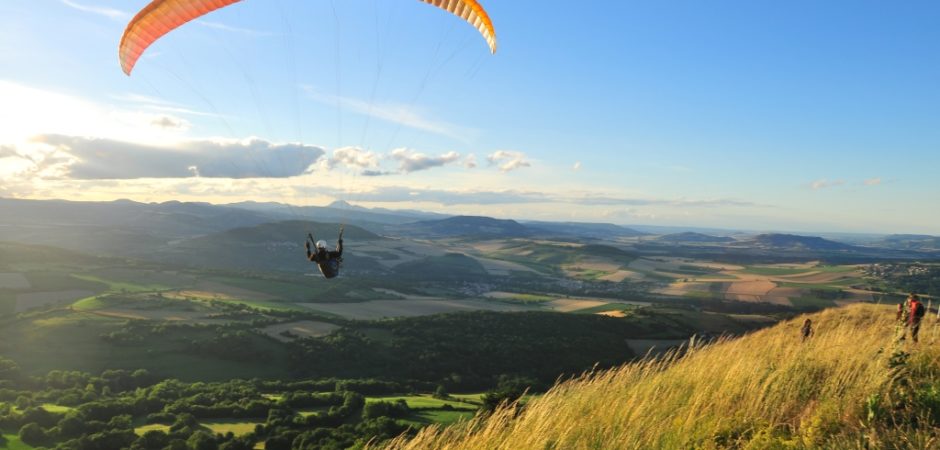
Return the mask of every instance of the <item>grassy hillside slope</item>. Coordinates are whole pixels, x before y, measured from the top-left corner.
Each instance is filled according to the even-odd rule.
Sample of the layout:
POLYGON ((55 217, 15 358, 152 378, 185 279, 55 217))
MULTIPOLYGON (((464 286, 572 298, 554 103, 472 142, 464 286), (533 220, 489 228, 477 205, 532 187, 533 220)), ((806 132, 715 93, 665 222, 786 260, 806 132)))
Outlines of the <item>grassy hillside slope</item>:
POLYGON ((899 342, 891 306, 855 305, 810 315, 817 327, 816 335, 803 344, 798 334, 803 317, 737 339, 691 349, 686 356, 629 365, 561 384, 516 412, 510 407, 484 419, 449 428, 428 428, 411 440, 400 439, 389 446, 393 449, 481 449, 735 448, 935 448, 940 434, 940 350, 937 346, 940 326, 926 318, 920 343, 899 342))

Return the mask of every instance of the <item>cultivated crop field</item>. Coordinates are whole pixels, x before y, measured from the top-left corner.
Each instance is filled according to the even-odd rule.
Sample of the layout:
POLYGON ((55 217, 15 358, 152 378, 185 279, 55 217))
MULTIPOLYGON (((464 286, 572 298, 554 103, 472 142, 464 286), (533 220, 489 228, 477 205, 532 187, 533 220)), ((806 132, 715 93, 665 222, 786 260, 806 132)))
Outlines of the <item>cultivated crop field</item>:
POLYGON ((321 337, 327 335, 340 328, 338 325, 324 322, 310 321, 300 321, 296 322, 291 322, 268 326, 262 329, 264 333, 273 338, 286 342, 292 340, 292 336, 307 338, 321 337), (285 336, 287 332, 291 336, 285 336))
POLYGON ((411 300, 405 299, 403 300, 382 300, 354 303, 301 303, 301 305, 313 311, 320 312, 356 320, 373 320, 392 317, 412 317, 457 312, 484 310, 489 311, 521 311, 527 309, 525 306, 479 300, 459 300, 437 299, 411 300))
POLYGON ((4 289, 21 290, 30 289, 31 285, 26 277, 20 273, 0 273, 0 289, 4 289))

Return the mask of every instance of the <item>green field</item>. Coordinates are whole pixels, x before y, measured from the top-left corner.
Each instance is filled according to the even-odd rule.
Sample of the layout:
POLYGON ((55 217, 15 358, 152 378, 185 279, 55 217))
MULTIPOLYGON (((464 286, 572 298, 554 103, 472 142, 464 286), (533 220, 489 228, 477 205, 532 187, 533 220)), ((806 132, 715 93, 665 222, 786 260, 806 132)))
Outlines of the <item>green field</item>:
POLYGON ((642 275, 646 278, 651 281, 667 282, 672 282, 676 280, 676 277, 667 275, 661 272, 653 270, 643 270, 631 268, 630 271, 635 272, 642 275))
POLYGON ((478 405, 466 403, 460 399, 450 400, 439 399, 428 395, 417 395, 413 396, 400 396, 378 397, 367 397, 365 402, 370 403, 382 401, 387 402, 395 402, 399 400, 404 400, 411 409, 438 409, 447 406, 454 408, 475 409, 478 405))
POLYGON ((579 251, 567 247, 526 242, 518 242, 505 247, 495 252, 488 253, 484 255, 489 258, 514 262, 523 265, 541 273, 553 274, 559 272, 560 265, 576 263, 579 251))
POLYGON ((477 404, 482 404, 482 398, 486 393, 470 393, 468 394, 450 394, 450 397, 454 398, 466 403, 477 404))
POLYGON ((622 303, 606 303, 608 304, 577 310, 571 312, 577 314, 594 314, 613 311, 626 311, 635 308, 635 306, 629 305, 622 303))
POLYGON ((784 276, 808 273, 817 269, 786 268, 779 267, 749 266, 742 271, 742 272, 751 274, 769 276, 784 276))
POLYGON ((86 290, 96 292, 102 292, 110 288, 107 283, 80 275, 44 271, 39 272, 26 272, 25 276, 33 287, 32 291, 82 290, 86 290))
POLYGON ((77 311, 90 311, 105 308, 108 304, 99 296, 93 296, 78 300, 72 304, 72 308, 77 311))
POLYGON ((270 301, 260 300, 230 299, 217 300, 219 301, 232 304, 242 305, 262 311, 281 311, 288 312, 293 311, 310 312, 310 309, 287 302, 270 301))
POLYGON ((141 426, 135 428, 134 431, 137 435, 142 435, 150 431, 155 431, 153 430, 167 432, 171 429, 169 425, 161 424, 149 424, 141 426))
POLYGON ((239 436, 254 432, 256 425, 263 422, 253 422, 235 419, 215 419, 211 420, 205 420, 201 422, 202 425, 215 433, 225 434, 231 431, 234 435, 239 436))
POLYGON ((810 268, 771 267, 765 266, 748 266, 741 272, 752 274, 770 276, 788 276, 813 273, 840 274, 846 274, 854 272, 858 270, 857 266, 847 265, 818 265, 810 268))
POLYGON ((100 278, 96 276, 85 274, 73 274, 72 276, 79 279, 87 281, 101 283, 108 286, 108 289, 113 292, 126 292, 130 293, 135 292, 144 292, 157 291, 171 289, 171 286, 160 284, 142 284, 124 281, 114 281, 100 278))
MULTIPOLYGON (((72 274, 71 277, 88 282, 96 283, 102 286, 106 286, 108 291, 112 293, 135 293, 161 291, 171 289, 171 287, 161 284, 141 284, 124 281, 114 281, 100 278, 97 276, 85 274, 72 274)), ((72 304, 72 308, 79 311, 90 311, 100 309, 107 306, 101 295, 98 295, 78 300, 72 304)))
POLYGON ((850 265, 820 265, 812 268, 812 270, 824 273, 850 273, 859 270, 858 267, 850 265))
MULTIPOLYGON (((303 301, 311 298, 311 294, 316 288, 310 285, 291 282, 280 281, 256 278, 228 277, 216 277, 211 280, 224 284, 264 294, 274 297, 280 300, 295 301, 303 301)), ((319 283, 316 287, 321 287, 325 283, 319 283)))
POLYGON ((558 297, 548 295, 524 293, 506 293, 507 295, 496 297, 487 297, 486 300, 494 300, 512 303, 535 304, 553 301, 558 299, 558 297))
POLYGON ((597 280, 605 276, 611 275, 613 272, 590 269, 570 268, 566 270, 576 276, 575 278, 587 280, 597 280))
POLYGON ((0 291, 0 315, 11 314, 15 312, 16 304, 16 293, 0 291))
POLYGON ((724 293, 719 292, 707 291, 689 291, 685 293, 686 297, 701 299, 724 299, 724 293))
POLYGON ((467 420, 473 417, 482 402, 482 393, 462 394, 453 395, 448 399, 441 399, 426 395, 371 397, 366 398, 367 403, 382 401, 387 402, 405 401, 409 408, 414 411, 401 421, 416 427, 421 427, 431 424, 451 424, 462 419, 467 420))
POLYGON ((66 413, 73 410, 74 408, 66 406, 57 405, 48 403, 40 404, 40 407, 48 412, 53 413, 66 413))
POLYGON ((21 441, 16 433, 6 432, 2 432, 2 440, 0 440, 0 450, 31 450, 35 448, 26 444, 21 441))
POLYGON ((790 298, 790 301, 795 308, 806 309, 826 308, 836 306, 835 302, 830 299, 824 299, 808 296, 804 296, 802 297, 790 298))
POLYGON ((432 424, 437 424, 448 425, 461 420, 468 420, 474 417, 476 413, 475 411, 454 410, 426 410, 413 413, 401 421, 416 427, 420 427, 432 424))
POLYGON ((17 361, 28 374, 41 375, 51 370, 78 370, 96 373, 109 369, 146 369, 158 375, 195 381, 225 380, 237 377, 288 378, 286 348, 263 337, 252 338, 252 343, 270 359, 264 363, 248 360, 222 359, 188 352, 184 341, 191 340, 199 341, 211 336, 212 330, 200 328, 179 328, 167 336, 129 344, 110 344, 102 339, 102 335, 121 330, 127 321, 83 312, 55 311, 24 319, 0 328, 0 354, 17 361))
POLYGON ((327 407, 321 407, 319 408, 308 408, 300 410, 297 410, 297 413, 302 416, 305 417, 321 413, 326 412, 331 408, 327 407))
POLYGON ((790 281, 781 283, 777 283, 777 286, 784 287, 794 287, 796 288, 823 291, 838 292, 848 286, 843 286, 837 283, 836 284, 830 283, 825 284, 803 283, 798 283, 790 281))
MULTIPOLYGON (((219 433, 224 434, 231 432, 237 436, 254 432, 256 425, 262 422, 254 422, 235 419, 213 419, 199 422, 202 426, 214 433, 219 433)), ((137 427, 134 430, 137 435, 142 435, 149 431, 154 430, 168 432, 170 426, 163 424, 150 424, 137 427)))

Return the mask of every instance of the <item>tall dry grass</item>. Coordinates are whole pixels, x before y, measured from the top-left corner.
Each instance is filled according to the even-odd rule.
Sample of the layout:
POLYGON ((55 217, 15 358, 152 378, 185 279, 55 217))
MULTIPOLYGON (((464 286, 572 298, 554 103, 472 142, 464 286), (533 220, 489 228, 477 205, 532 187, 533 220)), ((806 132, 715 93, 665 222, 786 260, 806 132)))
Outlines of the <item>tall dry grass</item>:
POLYGON ((885 392, 899 373, 889 360, 903 349, 936 366, 938 361, 937 330, 926 318, 919 345, 898 341, 893 308, 879 305, 855 305, 812 314, 816 335, 803 344, 798 334, 804 316, 746 336, 688 350, 684 355, 632 364, 559 384, 543 396, 526 405, 518 415, 510 408, 472 422, 447 428, 429 427, 411 439, 401 438, 388 445, 388 449, 464 449, 468 450, 722 448, 786 448, 879 447, 900 441, 899 447, 917 448, 934 445, 937 429, 892 436, 901 430, 869 425, 872 399, 885 392))

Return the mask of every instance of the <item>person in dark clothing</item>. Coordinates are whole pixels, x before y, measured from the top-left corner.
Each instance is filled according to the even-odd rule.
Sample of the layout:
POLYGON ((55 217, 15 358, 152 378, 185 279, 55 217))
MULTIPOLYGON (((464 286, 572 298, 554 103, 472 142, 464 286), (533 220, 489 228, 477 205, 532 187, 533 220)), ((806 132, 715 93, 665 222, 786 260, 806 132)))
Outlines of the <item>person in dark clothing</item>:
POLYGON ((340 265, 342 261, 343 243, 343 230, 341 227, 337 247, 335 251, 328 250, 326 241, 315 241, 312 235, 308 233, 308 239, 305 243, 305 247, 308 260, 317 264, 319 269, 326 279, 330 279, 335 278, 339 273, 340 265), (315 244, 315 249, 311 252, 311 244, 315 244))
POLYGON ((903 341, 906 340, 907 329, 910 324, 911 308, 911 302, 915 294, 911 293, 909 297, 906 298, 904 302, 898 304, 896 315, 896 319, 898 324, 896 328, 900 331, 900 336, 899 341, 903 341))
POLYGON ((806 341, 810 337, 813 335, 812 320, 808 318, 804 322, 803 327, 802 325, 801 331, 802 341, 806 341))

